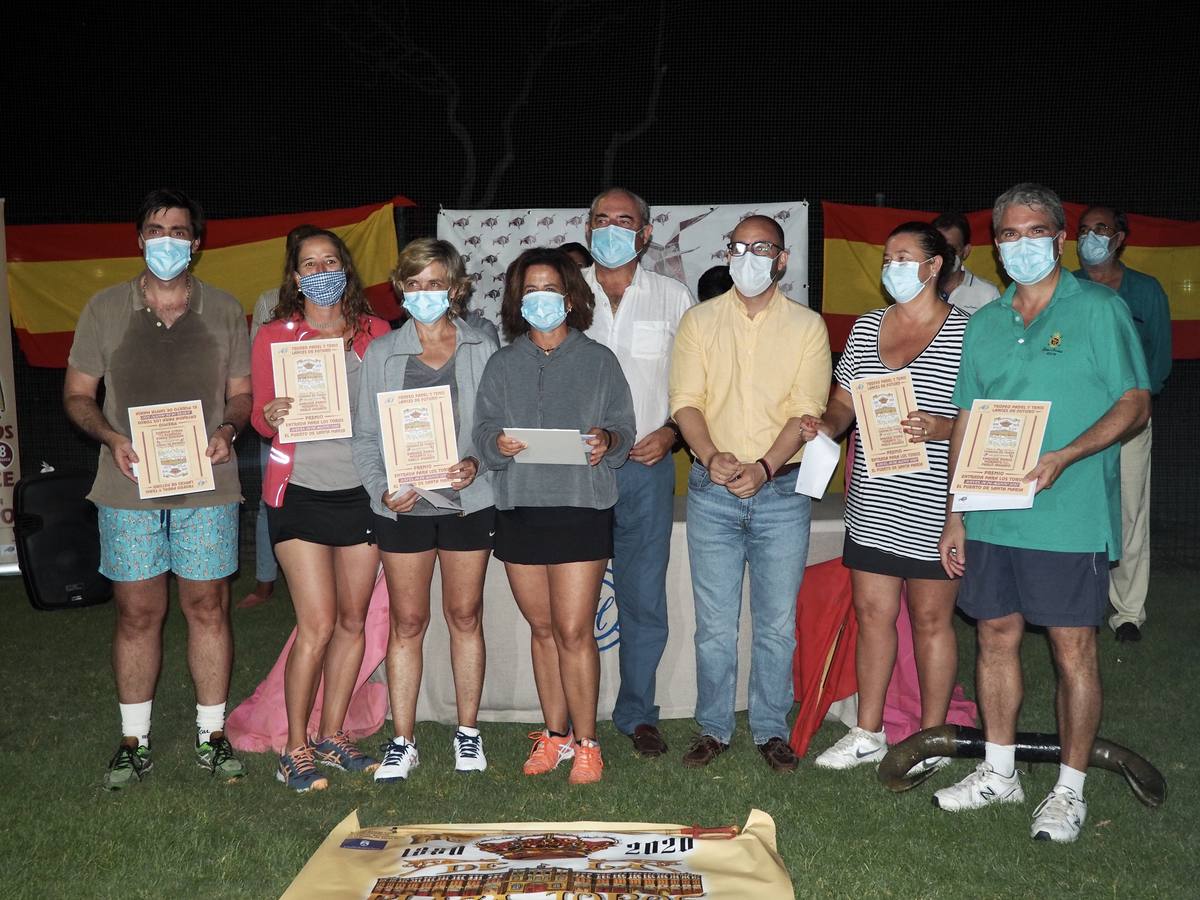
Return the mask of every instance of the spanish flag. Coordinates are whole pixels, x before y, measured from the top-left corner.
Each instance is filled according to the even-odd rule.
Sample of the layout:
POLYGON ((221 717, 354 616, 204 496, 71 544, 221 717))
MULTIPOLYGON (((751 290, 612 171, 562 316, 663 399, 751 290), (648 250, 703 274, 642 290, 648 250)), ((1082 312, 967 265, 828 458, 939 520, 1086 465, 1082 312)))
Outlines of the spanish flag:
MULTIPOLYGON (((77 320, 88 300, 101 289, 134 276, 144 268, 132 223, 15 226, 7 229, 7 260, 13 322, 22 351, 30 365, 65 368, 77 320)), ((260 293, 281 283, 286 234, 295 226, 308 223, 334 231, 346 241, 376 313, 388 319, 399 317, 399 308, 388 280, 398 254, 393 207, 416 205, 405 197, 396 197, 382 205, 252 218, 211 220, 193 270, 199 278, 236 296, 249 315, 260 293)))
MULTIPOLYGON (((937 213, 881 207, 857 206, 823 202, 824 244, 823 312, 834 350, 841 350, 855 318, 868 310, 881 307, 888 302, 879 280, 884 242, 892 229, 908 220, 932 221, 937 213)), ((1129 235, 1122 259, 1129 267, 1157 277, 1168 296, 1171 308, 1173 357, 1177 359, 1200 359, 1200 222, 1186 222, 1128 213, 1129 235)), ((971 227, 973 250, 965 264, 973 273, 1002 287, 1007 283, 991 239, 991 210, 983 210, 965 214, 971 227)), ((1074 239, 1085 205, 1065 202, 1067 237, 1062 264, 1073 270, 1080 268, 1074 239)))

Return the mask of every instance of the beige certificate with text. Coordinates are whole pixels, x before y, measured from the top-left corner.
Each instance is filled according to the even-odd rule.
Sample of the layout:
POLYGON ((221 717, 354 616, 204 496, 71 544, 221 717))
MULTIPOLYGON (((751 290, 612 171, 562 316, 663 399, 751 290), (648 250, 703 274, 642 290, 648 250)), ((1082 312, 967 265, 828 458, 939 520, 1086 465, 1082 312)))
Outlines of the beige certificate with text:
POLYGON ((901 423, 914 411, 918 409, 910 371, 906 369, 886 375, 851 381, 851 394, 868 477, 883 477, 914 472, 929 472, 929 464, 924 442, 913 442, 901 423))
POLYGON ((341 338, 274 343, 271 348, 275 391, 277 397, 291 397, 293 403, 287 415, 279 424, 279 438, 283 444, 351 437, 352 432, 345 358, 345 346, 341 338))
POLYGON ((129 408, 130 437, 139 461, 135 466, 140 499, 209 491, 215 488, 211 461, 207 455, 208 440, 201 400, 129 408))
POLYGON ((972 405, 950 488, 955 497, 954 510, 1021 508, 1031 508, 1036 487, 1035 482, 1024 482, 1024 476, 1037 465, 1051 404, 1043 401, 1013 401, 976 399, 972 405))
POLYGON ((395 493, 400 488, 410 486, 427 489, 448 488, 451 484, 447 471, 458 461, 451 391, 448 385, 430 388, 384 392, 377 394, 378 407, 389 493, 395 493))

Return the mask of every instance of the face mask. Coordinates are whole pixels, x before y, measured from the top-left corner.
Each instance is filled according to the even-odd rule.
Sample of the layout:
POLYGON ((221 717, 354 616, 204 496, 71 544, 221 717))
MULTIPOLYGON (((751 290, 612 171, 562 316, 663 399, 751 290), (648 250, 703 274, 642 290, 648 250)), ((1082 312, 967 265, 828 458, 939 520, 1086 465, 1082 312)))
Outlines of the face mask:
POLYGON ((734 284, 743 297, 755 297, 763 293, 772 283, 774 262, 771 258, 755 255, 748 250, 740 256, 733 256, 729 263, 730 274, 734 284))
POLYGON ((442 317, 449 308, 449 293, 447 289, 440 291, 430 291, 404 292, 404 299, 403 306, 416 321, 426 325, 432 324, 442 317))
POLYGON ((961 270, 963 266, 962 258, 957 254, 955 254, 953 264, 952 272, 957 272, 961 270))
POLYGON ((542 332, 552 331, 565 321, 567 314, 564 296, 552 291, 536 291, 524 295, 521 308, 522 317, 535 329, 542 332))
POLYGON ((1023 237, 1015 241, 1003 242, 999 244, 1000 257, 1007 272, 1016 282, 1025 285, 1035 284, 1047 277, 1054 269, 1056 261, 1054 253, 1054 237, 1043 237, 1035 238, 1023 237))
POLYGON ((1094 266, 1105 262, 1112 254, 1109 248, 1111 237, 1106 235, 1100 235, 1094 232, 1090 232, 1078 241, 1078 254, 1084 264, 1094 266))
POLYGON ((638 232, 618 226, 610 225, 592 231, 591 250, 594 259, 606 268, 616 268, 624 265, 637 257, 636 240, 638 232))
POLYGON ((347 280, 345 270, 336 270, 314 273, 303 276, 300 280, 299 287, 304 296, 320 307, 329 307, 335 305, 342 297, 345 291, 347 280))
POLYGON ((147 238, 144 242, 144 255, 147 266, 153 275, 160 280, 168 281, 176 277, 187 268, 191 257, 191 241, 169 237, 147 238))
POLYGON ((919 267, 922 262, 910 261, 893 261, 884 266, 881 276, 882 283, 887 291, 897 303, 907 303, 916 297, 928 281, 934 277, 932 273, 925 281, 919 280, 919 267))

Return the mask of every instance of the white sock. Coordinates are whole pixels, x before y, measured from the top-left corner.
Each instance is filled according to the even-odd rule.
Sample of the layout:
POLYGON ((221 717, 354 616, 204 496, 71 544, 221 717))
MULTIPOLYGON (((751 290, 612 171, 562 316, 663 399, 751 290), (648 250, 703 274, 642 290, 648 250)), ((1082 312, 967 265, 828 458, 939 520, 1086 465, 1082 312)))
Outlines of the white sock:
POLYGON ((396 735, 393 739, 393 743, 406 744, 415 746, 415 742, 406 737, 400 735, 396 735))
POLYGON ((1015 745, 1001 745, 990 742, 985 742, 985 760, 996 773, 1006 778, 1011 778, 1015 770, 1015 745))
POLYGON ((459 724, 456 730, 469 737, 477 737, 481 734, 477 727, 471 727, 459 724))
POLYGON ((1056 786, 1063 786, 1072 790, 1076 797, 1082 799, 1086 773, 1072 768, 1064 764, 1060 764, 1060 769, 1056 786))
POLYGON ((140 746, 148 746, 151 721, 153 699, 144 702, 129 704, 119 703, 122 733, 122 737, 136 737, 140 746))
POLYGON ((224 729, 226 703, 212 705, 196 705, 196 721, 198 742, 203 743, 208 741, 213 731, 220 731, 224 729))

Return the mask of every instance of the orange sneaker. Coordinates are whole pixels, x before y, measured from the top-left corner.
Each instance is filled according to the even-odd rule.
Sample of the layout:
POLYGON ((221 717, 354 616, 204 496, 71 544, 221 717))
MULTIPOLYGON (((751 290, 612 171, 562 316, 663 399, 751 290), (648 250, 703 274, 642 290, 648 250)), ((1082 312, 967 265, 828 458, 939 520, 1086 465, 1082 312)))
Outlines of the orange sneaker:
POLYGON ((574 762, 568 780, 570 784, 582 784, 598 782, 601 778, 604 764, 602 759, 600 747, 597 742, 585 739, 579 743, 574 755, 574 762))
POLYGON ((548 731, 529 732, 528 737, 535 743, 522 769, 525 775, 539 775, 547 773, 557 768, 560 763, 575 756, 575 746, 572 734, 560 738, 551 736, 548 731))

